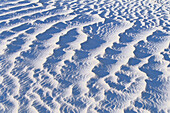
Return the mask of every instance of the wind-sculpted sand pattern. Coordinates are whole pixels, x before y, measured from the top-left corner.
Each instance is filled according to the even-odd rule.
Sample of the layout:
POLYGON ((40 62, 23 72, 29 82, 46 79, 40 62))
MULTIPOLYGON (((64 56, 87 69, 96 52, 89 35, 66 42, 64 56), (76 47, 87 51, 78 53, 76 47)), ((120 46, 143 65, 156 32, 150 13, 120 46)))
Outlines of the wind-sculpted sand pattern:
POLYGON ((169 18, 170 14, 170 1, 166 0, 50 0, 1 0, 0 3, 0 113, 75 113, 170 113, 170 22, 169 18))

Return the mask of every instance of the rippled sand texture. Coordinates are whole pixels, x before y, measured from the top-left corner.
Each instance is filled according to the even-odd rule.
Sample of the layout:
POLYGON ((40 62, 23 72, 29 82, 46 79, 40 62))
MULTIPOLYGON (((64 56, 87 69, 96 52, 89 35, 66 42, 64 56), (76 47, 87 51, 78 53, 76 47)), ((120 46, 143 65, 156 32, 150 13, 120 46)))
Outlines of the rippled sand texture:
POLYGON ((166 0, 50 0, 6 0, 1 0, 0 5, 0 113, 60 113, 150 113, 170 113, 170 18, 170 1, 166 0))

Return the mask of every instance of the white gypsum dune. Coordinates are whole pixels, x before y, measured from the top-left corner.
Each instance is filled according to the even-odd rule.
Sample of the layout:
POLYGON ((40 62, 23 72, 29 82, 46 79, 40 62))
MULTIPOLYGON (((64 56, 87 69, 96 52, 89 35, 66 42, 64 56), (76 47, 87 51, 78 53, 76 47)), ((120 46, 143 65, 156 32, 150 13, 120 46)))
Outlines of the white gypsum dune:
POLYGON ((169 113, 170 111, 170 18, 170 1, 166 0, 0 0, 0 113, 169 113))

